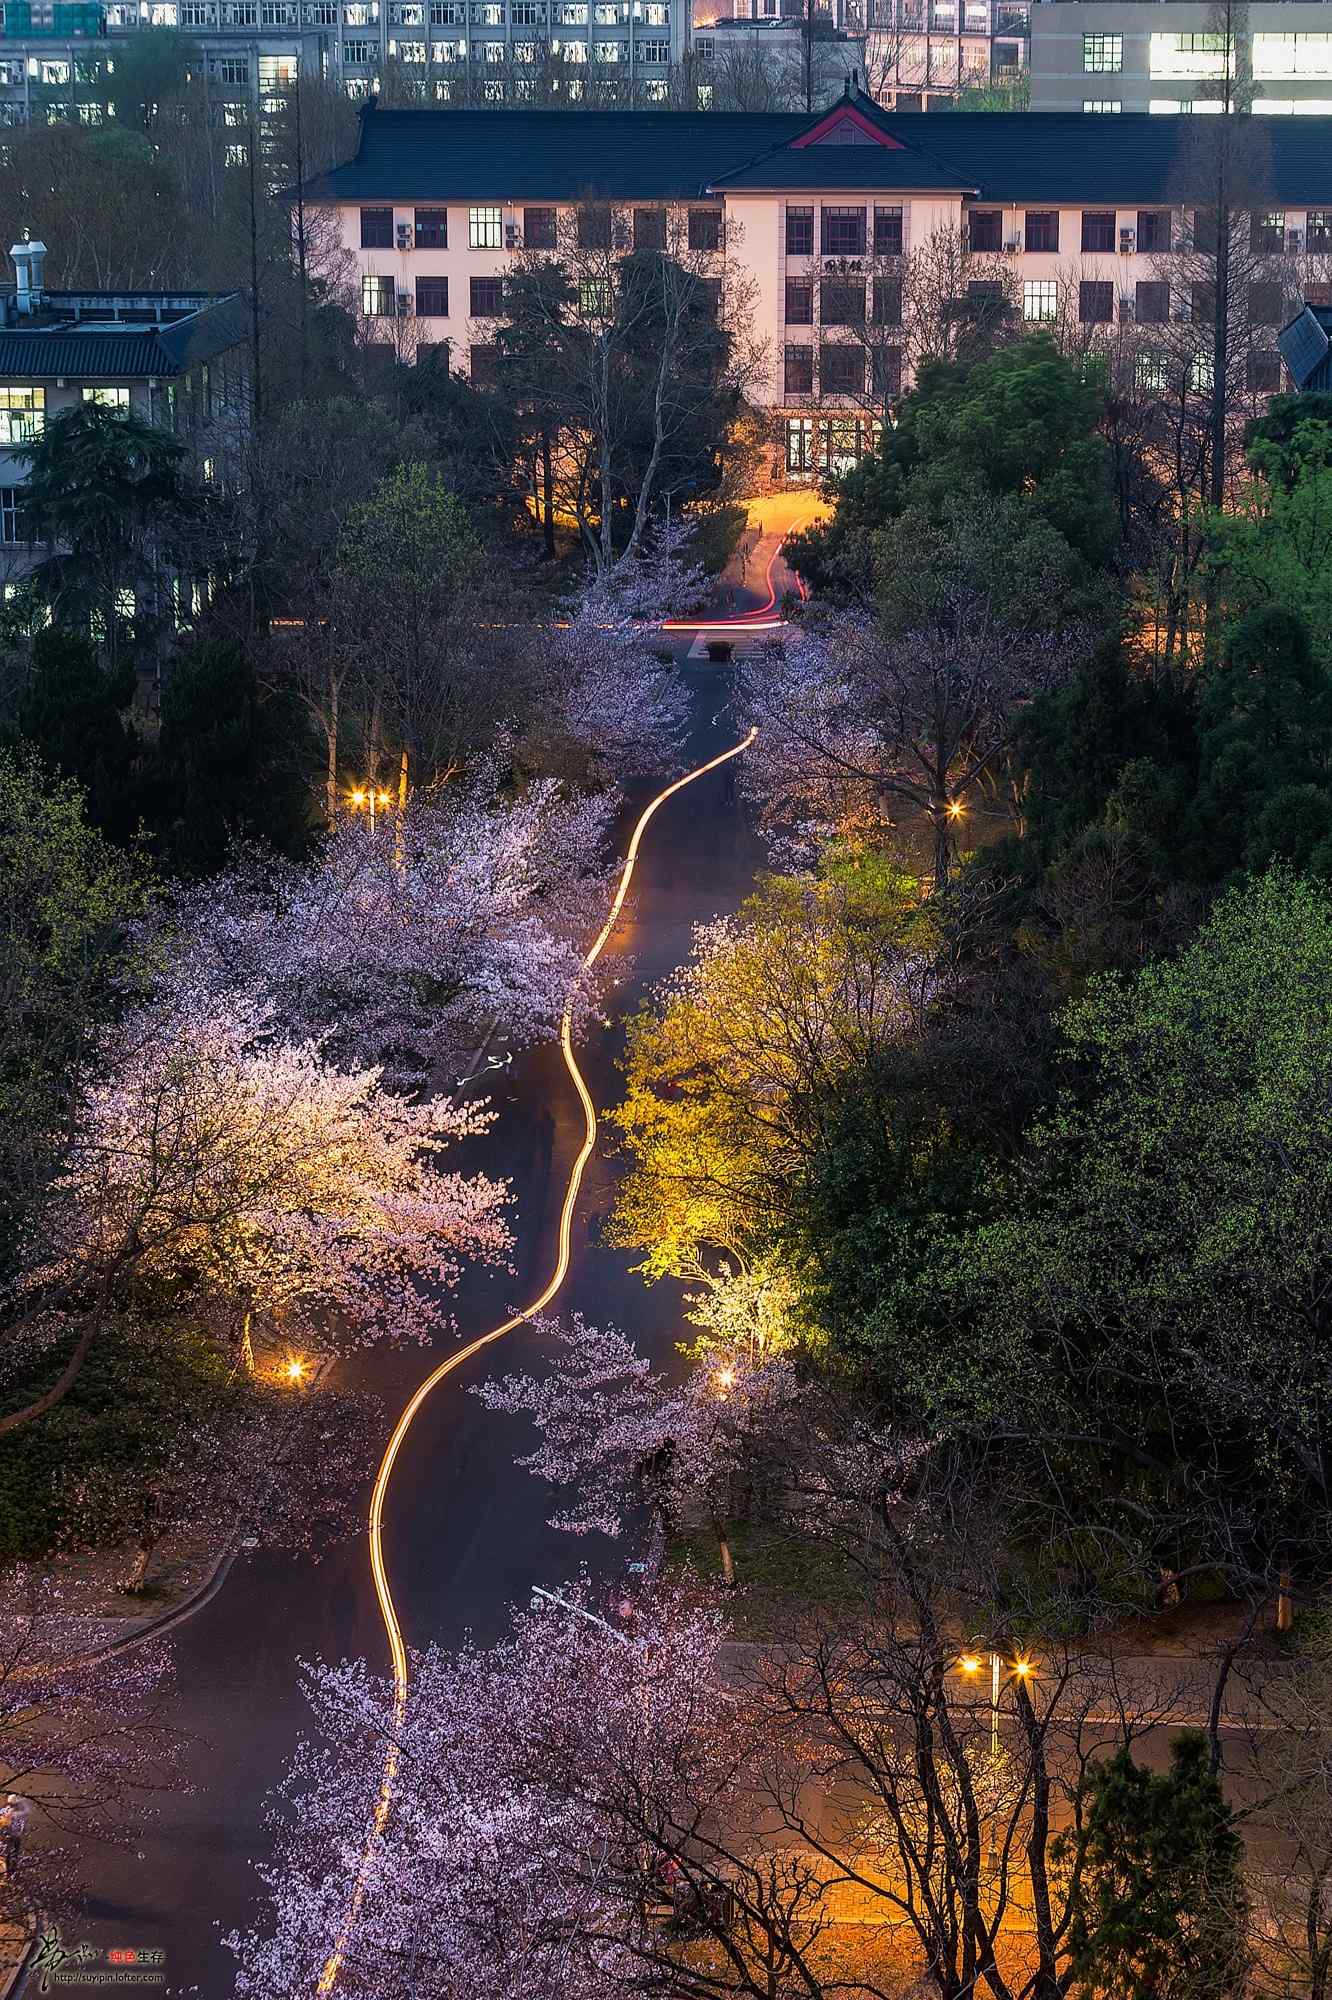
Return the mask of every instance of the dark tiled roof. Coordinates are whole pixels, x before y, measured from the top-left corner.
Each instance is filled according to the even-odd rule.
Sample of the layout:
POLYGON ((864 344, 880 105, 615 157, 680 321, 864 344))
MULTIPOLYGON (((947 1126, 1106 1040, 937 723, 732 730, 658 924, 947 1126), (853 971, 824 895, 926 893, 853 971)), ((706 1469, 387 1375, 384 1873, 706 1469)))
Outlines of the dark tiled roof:
POLYGON ((151 377, 172 378, 185 372, 192 363, 208 359, 243 340, 247 332, 244 302, 233 294, 177 322, 159 327, 129 324, 121 328, 62 326, 0 329, 0 380, 26 379, 142 380, 151 377))
MULTIPOLYGON (((1185 115, 1048 113, 887 113, 861 97, 856 102, 902 144, 898 147, 818 145, 792 150, 789 142, 813 122, 804 115, 608 111, 369 109, 363 117, 358 157, 310 184, 310 198, 354 202, 573 200, 589 194, 625 201, 691 198, 708 189, 816 191, 819 187, 893 191, 959 189, 996 202, 1129 205, 1189 201, 1208 120, 1185 115)), ((1251 160, 1244 171, 1253 205, 1332 204, 1332 118, 1257 117, 1244 121, 1251 160)))
POLYGON ((331 200, 571 201, 588 195, 623 200, 686 199, 702 195, 711 178, 798 134, 810 122, 804 115, 708 114, 645 111, 475 110, 375 110, 364 113, 358 157, 318 178, 307 191, 313 198, 331 200))

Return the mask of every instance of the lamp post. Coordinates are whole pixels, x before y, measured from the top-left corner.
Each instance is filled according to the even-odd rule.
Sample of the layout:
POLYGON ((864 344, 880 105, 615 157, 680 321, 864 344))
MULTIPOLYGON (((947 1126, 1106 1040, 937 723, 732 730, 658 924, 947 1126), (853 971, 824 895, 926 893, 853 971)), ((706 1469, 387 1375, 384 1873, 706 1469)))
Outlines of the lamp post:
POLYGON ((365 787, 359 787, 353 790, 350 795, 351 803, 354 809, 363 810, 368 809, 371 838, 375 837, 376 809, 391 805, 391 796, 387 791, 377 788, 372 784, 365 787))
MULTIPOLYGON (((988 1654, 990 1677, 991 1756, 997 1756, 999 1749, 999 1710, 1003 1665, 1001 1653, 989 1649, 988 1654)), ((964 1674, 971 1676, 979 1674, 982 1663, 981 1654, 969 1651, 960 1656, 958 1664, 964 1674)), ((1012 1663, 1011 1671, 1014 1678, 1025 1682, 1031 1675, 1034 1667, 1029 1659, 1020 1655, 1012 1663)))

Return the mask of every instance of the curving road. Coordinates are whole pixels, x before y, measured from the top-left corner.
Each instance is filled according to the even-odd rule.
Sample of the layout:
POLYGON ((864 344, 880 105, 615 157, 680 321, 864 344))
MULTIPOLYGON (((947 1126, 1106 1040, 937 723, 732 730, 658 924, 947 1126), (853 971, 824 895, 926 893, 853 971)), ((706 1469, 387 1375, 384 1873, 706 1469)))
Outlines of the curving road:
MULTIPOLYGON (((232 1991, 232 1963, 220 1936, 249 1919, 261 1891, 253 1867, 268 1846, 261 1819, 265 1794, 286 1765, 305 1716, 295 1680, 299 1657, 360 1655, 388 1667, 389 1653, 362 1537, 337 1546, 319 1562, 261 1552, 237 1565, 219 1595, 173 1636, 180 1687, 169 1718, 189 1735, 189 1791, 169 1797, 139 1855, 110 1852, 90 1859, 86 1923, 65 1926, 65 1940, 164 1949, 167 1991, 218 2000, 232 1991)), ((486 1641, 504 1630, 507 1606, 537 1582, 557 1583, 587 1561, 594 1570, 617 1567, 615 1551, 559 1536, 545 1524, 550 1498, 512 1464, 531 1436, 521 1421, 487 1413, 463 1392, 491 1371, 536 1362, 541 1343, 520 1323, 496 1351, 473 1353, 421 1405, 399 1442, 383 1512, 382 1553, 405 1643, 486 1641)), ((723 763, 663 804, 645 832, 630 901, 607 941, 606 956, 633 960, 608 1009, 619 1018, 685 956, 693 922, 735 907, 751 885, 762 856, 737 807, 734 763, 723 763)), ((541 1294, 558 1262, 561 1203, 586 1132, 583 1107, 554 1045, 521 1057, 497 1088, 497 1126, 470 1148, 470 1163, 507 1176, 513 1183, 518 1244, 513 1275, 472 1272, 457 1294, 457 1317, 464 1343, 541 1294)), ((649 1292, 629 1270, 630 1257, 599 1246, 599 1226, 610 1204, 615 1169, 602 1148, 589 1161, 569 1223, 569 1273, 557 1308, 615 1322, 664 1359, 680 1333, 678 1290, 665 1284, 649 1292)), ((692 667, 696 721, 688 753, 690 766, 713 759, 736 741, 733 726, 714 717, 724 693, 713 669, 692 667)), ((417 1350, 375 1356, 366 1369, 386 1405, 385 1432, 429 1372, 429 1358, 417 1350)), ((591 1035, 577 1053, 594 1104, 617 1097, 615 1027, 591 1035)), ((653 787, 646 787, 624 816, 626 838, 653 787)))

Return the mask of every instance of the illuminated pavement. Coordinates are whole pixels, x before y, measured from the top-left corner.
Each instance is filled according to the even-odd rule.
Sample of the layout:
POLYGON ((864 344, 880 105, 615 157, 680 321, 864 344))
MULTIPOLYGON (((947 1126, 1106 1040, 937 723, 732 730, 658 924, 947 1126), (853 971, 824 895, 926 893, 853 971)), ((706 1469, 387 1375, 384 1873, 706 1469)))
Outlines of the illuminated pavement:
MULTIPOLYGON (((265 1852, 264 1795, 285 1767, 306 1714, 296 1687, 296 1659, 363 1654, 387 1668, 389 1657, 362 1536, 338 1545, 319 1562, 261 1552, 240 1562, 217 1597, 173 1636, 180 1686, 169 1719, 193 1738, 185 1761, 193 1791, 169 1797, 140 1858, 112 1851, 91 1860, 88 1921, 64 1925, 65 1940, 165 1948, 168 1992, 218 1997, 232 1991, 232 1963, 219 1938, 252 1915, 259 1892, 252 1863, 265 1852)), ((552 1496, 511 1465, 531 1437, 523 1420, 486 1413, 464 1389, 487 1374, 537 1361, 540 1343, 525 1325, 462 1365, 426 1400, 400 1446, 384 1515, 383 1555, 406 1642, 456 1644, 468 1631, 484 1642, 503 1631, 509 1602, 525 1599, 533 1581, 555 1584, 586 1562, 595 1572, 614 1573, 624 1554, 588 1538, 560 1537, 545 1524, 552 1496)), ((646 834, 626 916, 611 937, 606 956, 633 954, 632 972, 611 994, 609 1012, 631 1012, 645 988, 681 962, 693 922, 735 907, 750 886, 762 856, 738 809, 733 763, 709 773, 662 807, 646 834)), ((542 1292, 556 1264, 560 1206, 586 1127, 574 1088, 553 1044, 520 1057, 495 1092, 498 1126, 466 1154, 470 1163, 507 1176, 513 1184, 518 1242, 514 1274, 474 1273, 458 1291, 457 1317, 464 1342, 542 1292)), ((572 1220, 569 1275, 557 1308, 615 1322, 665 1361, 680 1333, 678 1288, 664 1284, 649 1291, 629 1271, 630 1256, 600 1248, 597 1237, 611 1198, 614 1170, 600 1148, 590 1162, 572 1220)), ((429 1356, 418 1349, 368 1358, 363 1372, 385 1401, 384 1436, 429 1370, 429 1356)), ((693 670, 697 723, 687 760, 700 764, 735 743, 734 726, 714 718, 724 691, 714 669, 693 670)), ((598 1107, 616 1099, 619 1033, 594 1031, 577 1054, 598 1107)), ((645 785, 624 818, 626 835, 654 787, 645 785)))

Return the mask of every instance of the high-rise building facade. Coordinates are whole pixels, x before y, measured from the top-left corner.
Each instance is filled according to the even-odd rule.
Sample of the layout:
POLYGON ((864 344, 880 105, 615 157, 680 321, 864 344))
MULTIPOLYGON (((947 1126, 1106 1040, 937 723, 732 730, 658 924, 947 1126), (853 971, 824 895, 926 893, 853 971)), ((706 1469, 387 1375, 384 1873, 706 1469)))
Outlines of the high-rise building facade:
POLYGON ((1332 7, 1327 0, 1255 0, 1237 13, 1235 31, 1228 40, 1206 0, 1062 0, 1038 0, 1031 12, 1031 104, 1033 110, 1207 114, 1221 110, 1228 77, 1242 106, 1258 114, 1332 115, 1332 7))

